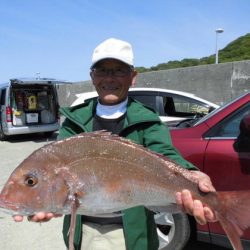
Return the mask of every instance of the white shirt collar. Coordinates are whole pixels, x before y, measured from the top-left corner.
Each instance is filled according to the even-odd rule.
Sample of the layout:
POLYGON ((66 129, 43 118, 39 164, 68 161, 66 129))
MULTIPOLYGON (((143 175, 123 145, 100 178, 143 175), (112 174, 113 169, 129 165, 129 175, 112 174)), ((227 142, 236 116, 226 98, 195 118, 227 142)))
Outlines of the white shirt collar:
POLYGON ((115 119, 120 117, 126 112, 127 108, 128 98, 126 100, 118 104, 114 105, 103 105, 98 102, 96 109, 96 112, 97 116, 107 119, 115 119))

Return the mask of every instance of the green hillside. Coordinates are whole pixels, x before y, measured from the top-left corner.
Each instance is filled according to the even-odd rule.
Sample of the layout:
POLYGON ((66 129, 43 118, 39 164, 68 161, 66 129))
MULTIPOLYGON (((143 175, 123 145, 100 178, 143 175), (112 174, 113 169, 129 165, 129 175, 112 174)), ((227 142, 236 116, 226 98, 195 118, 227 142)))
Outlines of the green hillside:
MULTIPOLYGON (((246 60, 250 60, 250 33, 249 33, 244 36, 240 37, 227 45, 225 48, 219 51, 219 62, 221 63, 237 61, 246 60)), ((136 67, 136 70, 141 73, 144 72, 161 70, 177 68, 194 66, 210 64, 214 64, 215 60, 215 54, 214 54, 207 57, 205 57, 198 59, 184 59, 180 61, 170 61, 166 63, 161 63, 156 66, 153 66, 149 68, 141 67, 136 67)))

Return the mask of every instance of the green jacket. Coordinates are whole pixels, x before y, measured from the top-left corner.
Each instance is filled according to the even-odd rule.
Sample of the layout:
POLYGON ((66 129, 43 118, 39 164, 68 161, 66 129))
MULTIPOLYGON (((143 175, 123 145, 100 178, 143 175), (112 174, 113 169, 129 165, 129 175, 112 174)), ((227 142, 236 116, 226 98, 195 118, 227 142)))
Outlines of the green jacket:
MULTIPOLYGON (((178 163, 185 168, 190 169, 196 169, 192 164, 183 159, 177 151, 172 145, 171 139, 168 128, 160 120, 158 115, 151 109, 131 99, 129 99, 124 125, 122 130, 119 135, 129 139, 154 151, 167 156, 178 163)), ((158 238, 154 221, 153 213, 142 206, 131 208, 123 211, 123 225, 127 250, 157 250, 159 246, 158 238)), ((59 132, 59 139, 61 139, 84 132, 91 132, 93 125, 93 117, 95 113, 97 101, 95 100, 74 107, 62 108, 60 111, 66 118, 59 132)), ((82 233, 81 228, 82 230, 81 216, 77 214, 76 228, 74 242, 76 250, 80 249, 82 233)), ((70 222, 70 217, 68 214, 64 219, 63 235, 66 244, 68 247, 68 234, 70 222)))

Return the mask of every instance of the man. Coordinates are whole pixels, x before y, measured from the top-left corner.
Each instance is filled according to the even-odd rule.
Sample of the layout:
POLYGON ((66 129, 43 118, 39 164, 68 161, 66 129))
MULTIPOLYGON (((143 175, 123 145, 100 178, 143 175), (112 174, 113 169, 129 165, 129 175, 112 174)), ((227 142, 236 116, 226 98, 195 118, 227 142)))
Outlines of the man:
MULTIPOLYGON (((183 159, 172 145, 171 139, 168 129, 160 120, 157 114, 152 110, 128 97, 128 91, 130 87, 135 85, 136 77, 137 73, 134 68, 132 47, 129 43, 116 39, 111 38, 105 41, 96 47, 93 54, 90 75, 99 97, 95 100, 74 107, 61 109, 61 112, 66 118, 59 132, 59 139, 65 138, 79 133, 100 130, 104 129, 120 136, 127 138, 152 150, 168 157, 175 161, 185 168, 190 169, 199 181, 199 186, 202 191, 206 192, 214 190, 209 177, 199 171, 191 164, 183 159)), ((113 219, 109 218, 82 216, 78 215, 74 243, 76 249, 97 249, 138 250, 157 250, 159 244, 156 230, 156 226, 154 222, 153 213, 142 206, 122 211, 123 216, 113 219)), ((176 194, 176 202, 182 207, 184 211, 194 216, 199 223, 203 224, 209 221, 215 221, 215 216, 213 212, 199 201, 193 200, 188 190, 184 190, 176 194)), ((50 213, 46 214, 41 212, 29 219, 36 222, 47 221, 56 215, 50 213)), ((68 244, 69 216, 65 216, 64 223, 64 237, 66 244, 68 244)), ((16 216, 15 221, 21 221, 22 217, 16 216)))

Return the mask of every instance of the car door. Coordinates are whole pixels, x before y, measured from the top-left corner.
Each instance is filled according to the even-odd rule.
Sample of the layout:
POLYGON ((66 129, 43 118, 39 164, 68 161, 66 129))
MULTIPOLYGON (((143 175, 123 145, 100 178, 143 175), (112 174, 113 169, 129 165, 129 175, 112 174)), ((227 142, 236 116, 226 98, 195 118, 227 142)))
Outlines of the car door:
POLYGON ((136 100, 153 109, 157 112, 159 113, 159 104, 158 97, 159 99, 158 92, 152 91, 130 91, 129 93, 129 97, 130 96, 136 100))
MULTIPOLYGON (((205 154, 204 165, 204 171, 210 176, 215 187, 219 191, 228 191, 237 190, 250 189, 250 152, 241 152, 234 148, 240 131, 239 129, 240 123, 244 117, 250 114, 250 103, 248 103, 222 120, 208 131, 204 137, 209 141, 205 154)), ((224 234, 224 232, 218 223, 210 223, 210 231, 213 233, 224 234)), ((244 235, 244 238, 250 239, 250 230, 247 230, 244 235)))

